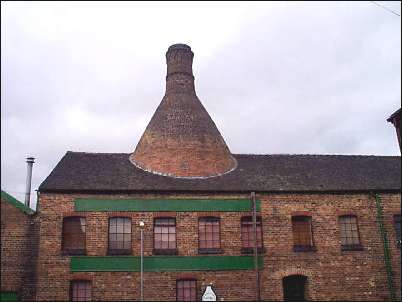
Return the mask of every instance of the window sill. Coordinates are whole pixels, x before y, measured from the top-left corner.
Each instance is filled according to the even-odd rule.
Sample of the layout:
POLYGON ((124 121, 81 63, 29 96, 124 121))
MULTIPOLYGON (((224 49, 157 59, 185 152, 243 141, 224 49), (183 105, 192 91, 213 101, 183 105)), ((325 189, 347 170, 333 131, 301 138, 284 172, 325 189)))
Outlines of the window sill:
POLYGON ((360 245, 342 245, 341 248, 342 251, 362 251, 364 250, 363 246, 359 244, 360 245))
MULTIPOLYGON (((246 247, 248 248, 241 248, 241 253, 244 254, 253 254, 254 252, 254 248, 250 247, 246 247)), ((266 253, 266 248, 264 247, 258 247, 257 249, 257 253, 260 254, 266 253)))
POLYGON ((223 249, 219 248, 202 248, 200 249, 199 247, 198 252, 200 254, 220 254, 224 253, 223 249))
POLYGON ((132 255, 132 254, 131 250, 108 250, 107 253, 107 255, 114 255, 112 256, 119 255, 132 255))
POLYGON ((61 255, 66 256, 71 256, 86 255, 86 250, 84 249, 66 249, 61 251, 61 255))
POLYGON ((300 245, 297 245, 293 246, 293 251, 296 252, 313 252, 317 251, 317 248, 314 246, 306 246, 300 245))
POLYGON ((153 254, 156 255, 177 255, 178 253, 177 249, 153 249, 153 254))

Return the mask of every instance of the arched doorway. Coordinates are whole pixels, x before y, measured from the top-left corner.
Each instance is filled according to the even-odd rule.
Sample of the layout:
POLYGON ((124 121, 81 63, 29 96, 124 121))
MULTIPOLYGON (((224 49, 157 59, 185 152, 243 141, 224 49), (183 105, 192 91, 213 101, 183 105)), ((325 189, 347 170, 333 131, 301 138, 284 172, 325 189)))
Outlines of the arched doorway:
POLYGON ((283 285, 283 293, 284 301, 306 301, 305 294, 306 290, 305 289, 307 278, 306 276, 300 275, 292 275, 290 276, 284 277, 282 281, 283 285))

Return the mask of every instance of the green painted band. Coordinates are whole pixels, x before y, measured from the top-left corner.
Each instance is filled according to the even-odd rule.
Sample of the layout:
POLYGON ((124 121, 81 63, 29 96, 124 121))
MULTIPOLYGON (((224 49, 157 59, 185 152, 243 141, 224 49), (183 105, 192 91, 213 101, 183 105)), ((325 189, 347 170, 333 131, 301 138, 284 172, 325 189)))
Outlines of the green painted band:
MULTIPOLYGON (((151 272, 176 271, 207 271, 244 270, 250 270, 254 269, 254 260, 253 256, 149 256, 144 258, 144 271, 151 272)), ((70 268, 72 272, 140 272, 140 257, 136 256, 71 256, 70 268)), ((263 269, 263 256, 258 256, 259 267, 263 269)))
POLYGON ((16 292, 5 292, 1 291, 0 294, 0 301, 19 301, 18 297, 16 292))
MULTIPOLYGON (((230 212, 250 212, 252 203, 250 199, 208 199, 204 200, 196 199, 167 199, 163 200, 157 199, 117 199, 113 200, 109 199, 75 199, 75 211, 79 212, 92 211, 96 212, 111 211, 130 211, 147 212, 162 211, 185 212, 200 212, 207 211, 230 212)), ((260 211, 261 206, 259 201, 257 201, 257 211, 260 211)))

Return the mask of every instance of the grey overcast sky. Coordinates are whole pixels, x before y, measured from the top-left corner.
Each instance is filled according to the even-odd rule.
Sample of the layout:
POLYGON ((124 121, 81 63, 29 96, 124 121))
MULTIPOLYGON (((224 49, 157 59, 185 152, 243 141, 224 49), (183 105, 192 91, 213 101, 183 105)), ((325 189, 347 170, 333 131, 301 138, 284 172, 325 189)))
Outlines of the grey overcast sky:
MULTIPOLYGON (((91 152, 132 152, 164 94, 166 69, 165 52, 172 43, 189 44, 195 54, 193 67, 197 94, 217 125, 232 153, 279 154, 345 154, 400 155, 395 130, 385 119, 401 106, 401 18, 370 2, 349 2, 191 2, 187 3, 94 2, 1 2, 1 188, 23 201, 26 175, 25 157, 35 156, 32 188, 34 192, 68 150, 91 152)), ((378 1, 383 5, 401 14, 401 2, 378 1)))

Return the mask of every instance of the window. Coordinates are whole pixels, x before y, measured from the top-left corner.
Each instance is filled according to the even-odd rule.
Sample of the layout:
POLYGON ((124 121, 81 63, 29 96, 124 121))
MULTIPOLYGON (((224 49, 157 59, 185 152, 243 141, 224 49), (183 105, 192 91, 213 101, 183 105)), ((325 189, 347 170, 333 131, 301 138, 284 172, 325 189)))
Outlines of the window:
POLYGON ((124 255, 131 254, 131 218, 124 218, 120 217, 118 218, 109 218, 109 245, 108 254, 113 255, 124 255))
POLYGON ((284 301, 306 301, 305 294, 305 287, 307 279, 307 277, 302 275, 291 275, 293 276, 289 276, 282 279, 283 287, 283 291, 284 301))
POLYGON ((81 281, 71 281, 70 290, 70 297, 71 301, 91 301, 92 293, 91 282, 89 281, 83 281, 79 280, 81 281))
POLYGON ((340 229, 341 245, 341 249, 344 250, 362 250, 362 247, 360 243, 358 228, 357 221, 357 217, 355 216, 340 216, 339 219, 340 229))
POLYGON ((401 215, 394 215, 394 224, 397 243, 397 247, 400 248, 401 246, 401 215))
MULTIPOLYGON (((254 238, 253 221, 251 216, 246 216, 248 217, 242 217, 241 220, 241 231, 242 249, 242 253, 253 253, 254 251, 254 238)), ((257 215, 256 220, 257 242, 257 248, 259 253, 263 252, 263 248, 262 229, 261 217, 257 215)))
POLYGON ((293 216, 292 219, 293 236, 294 244, 294 251, 297 252, 306 251, 310 251, 315 250, 313 243, 312 237, 311 216, 293 216))
POLYGON ((216 217, 200 217, 199 220, 199 253, 221 253, 222 251, 220 248, 220 219, 216 217))
POLYGON ((86 246, 86 219, 82 217, 66 217, 63 219, 62 232, 62 252, 69 255, 84 255, 86 246))
POLYGON ((176 245, 176 225, 175 218, 156 218, 154 221, 154 254, 177 254, 176 245))
POLYGON ((197 301, 197 291, 196 280, 177 280, 176 285, 176 300, 179 301, 197 301))

